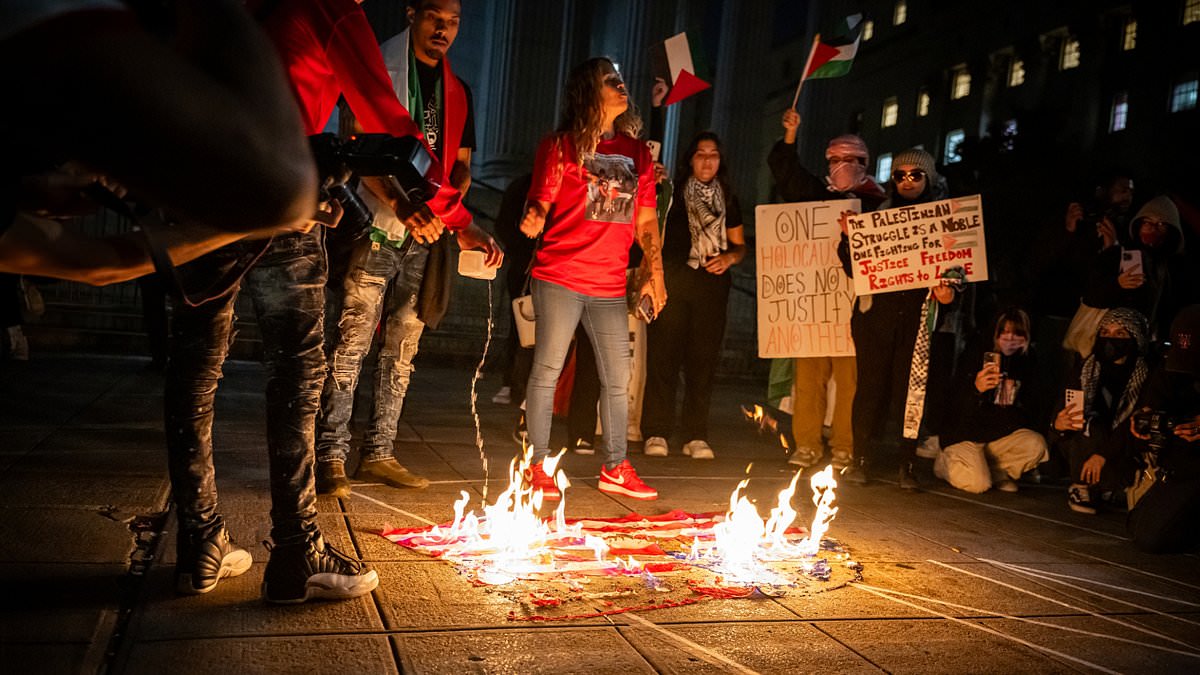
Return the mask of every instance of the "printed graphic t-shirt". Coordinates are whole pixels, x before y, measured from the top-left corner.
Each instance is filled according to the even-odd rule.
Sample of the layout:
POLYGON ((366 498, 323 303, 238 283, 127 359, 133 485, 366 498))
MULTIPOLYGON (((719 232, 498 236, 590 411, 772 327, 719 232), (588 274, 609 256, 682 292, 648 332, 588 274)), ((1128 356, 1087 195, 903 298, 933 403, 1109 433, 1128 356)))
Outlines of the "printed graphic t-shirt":
POLYGON ((655 209, 656 203, 652 163, 645 141, 619 135, 599 143, 593 157, 581 166, 569 136, 556 134, 543 140, 538 148, 529 199, 552 202, 541 243, 536 253, 532 276, 592 297, 622 297, 625 292, 625 275, 630 247, 634 240, 636 215, 639 208, 655 209))

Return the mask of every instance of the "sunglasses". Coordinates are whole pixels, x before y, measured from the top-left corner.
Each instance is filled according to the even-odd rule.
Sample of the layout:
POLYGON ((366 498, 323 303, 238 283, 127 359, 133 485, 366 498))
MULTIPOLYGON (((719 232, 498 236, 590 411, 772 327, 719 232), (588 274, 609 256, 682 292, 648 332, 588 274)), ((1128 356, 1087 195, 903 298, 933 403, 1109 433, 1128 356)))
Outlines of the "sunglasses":
POLYGON ((910 171, 897 170, 892 172, 892 179, 897 183, 902 181, 917 182, 925 179, 927 175, 925 171, 920 169, 908 170, 910 171))

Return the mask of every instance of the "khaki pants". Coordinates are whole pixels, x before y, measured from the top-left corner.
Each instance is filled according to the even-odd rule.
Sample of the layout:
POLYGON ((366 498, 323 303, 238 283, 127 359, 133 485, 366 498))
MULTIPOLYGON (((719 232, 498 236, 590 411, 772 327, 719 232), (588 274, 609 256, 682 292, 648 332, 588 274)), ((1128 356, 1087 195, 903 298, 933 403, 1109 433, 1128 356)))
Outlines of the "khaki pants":
POLYGON ((794 360, 793 408, 792 429, 797 449, 809 448, 818 459, 822 452, 822 428, 830 402, 833 406, 832 435, 830 441, 835 464, 843 465, 849 462, 853 449, 853 436, 851 422, 853 401, 855 396, 857 375, 855 357, 807 357, 794 360), (833 402, 829 401, 828 384, 831 377, 834 383, 833 402))
POLYGON ((1048 459, 1047 443, 1042 435, 1029 429, 1019 429, 1008 435, 988 443, 979 443, 967 441, 956 443, 943 449, 934 462, 934 473, 954 487, 964 491, 977 494, 985 492, 992 487, 993 482, 1007 479, 1014 480, 1048 459))

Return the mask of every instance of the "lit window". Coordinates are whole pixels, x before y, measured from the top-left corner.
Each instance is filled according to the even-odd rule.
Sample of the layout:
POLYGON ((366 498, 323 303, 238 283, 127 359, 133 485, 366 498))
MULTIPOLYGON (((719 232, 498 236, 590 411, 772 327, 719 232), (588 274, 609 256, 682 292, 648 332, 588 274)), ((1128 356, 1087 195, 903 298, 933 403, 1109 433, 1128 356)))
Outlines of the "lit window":
POLYGON ((957 129, 950 132, 946 135, 945 150, 943 156, 943 164, 949 164, 956 163, 962 160, 960 152, 960 146, 965 138, 965 132, 961 129, 957 129))
POLYGON ((1127 92, 1120 92, 1114 96, 1110 116, 1109 132, 1115 132, 1120 131, 1125 129, 1127 124, 1128 108, 1128 97, 1127 92))
POLYGON ((1170 105, 1170 111, 1174 113, 1182 111, 1196 109, 1199 88, 1197 78, 1193 77, 1190 79, 1178 82, 1173 87, 1170 105))
POLYGON ((894 10, 893 23, 895 25, 900 25, 906 22, 907 18, 907 4, 906 0, 897 0, 894 10))
POLYGON ((1025 69, 1023 60, 1014 56, 1010 61, 1008 77, 1008 87, 1015 87, 1021 85, 1025 80, 1025 69))
POLYGON ((1014 149, 1015 140, 1018 133, 1018 121, 1015 119, 1009 119, 1004 123, 1001 135, 1001 148, 1003 151, 1010 152, 1014 149))
POLYGON ((873 37, 874 29, 874 24, 873 20, 867 20, 863 22, 861 34, 861 41, 867 41, 873 37))
POLYGON ((1200 0, 1185 0, 1182 22, 1182 24, 1185 25, 1195 22, 1200 21, 1200 0))
POLYGON ((918 117, 926 117, 929 113, 931 98, 927 90, 923 88, 920 91, 918 95, 917 114, 918 117))
POLYGON ((884 153, 879 156, 877 162, 877 169, 876 178, 877 182, 882 183, 886 182, 891 176, 893 155, 890 153, 884 153))
POLYGON ((898 102, 896 97, 890 97, 884 101, 882 112, 882 116, 881 127, 885 128, 895 126, 898 120, 898 102))
POLYGON ((970 93, 971 83, 971 77, 969 72, 965 66, 960 66, 954 70, 951 99, 955 100, 967 97, 970 93))
POLYGON ((1134 49, 1136 45, 1137 27, 1137 20, 1131 17, 1126 19, 1123 31, 1122 47, 1123 51, 1129 51, 1134 49))
POLYGON ((1066 70, 1078 67, 1080 63, 1080 44, 1078 38, 1072 36, 1068 36, 1063 40, 1060 61, 1060 70, 1066 70))

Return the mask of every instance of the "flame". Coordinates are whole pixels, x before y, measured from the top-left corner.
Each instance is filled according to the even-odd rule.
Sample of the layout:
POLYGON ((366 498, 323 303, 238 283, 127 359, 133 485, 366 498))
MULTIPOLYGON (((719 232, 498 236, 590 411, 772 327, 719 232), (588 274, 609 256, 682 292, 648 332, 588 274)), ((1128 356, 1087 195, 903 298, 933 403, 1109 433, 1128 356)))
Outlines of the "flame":
MULTIPOLYGON (((810 479, 816 512, 807 536, 796 543, 788 539, 787 533, 798 514, 790 505, 802 472, 795 474, 787 487, 778 493, 777 502, 764 522, 757 509, 743 494, 749 479, 742 480, 730 496, 730 507, 724 520, 713 527, 711 543, 702 544, 699 538, 693 541, 689 560, 711 560, 714 571, 719 571, 729 581, 735 583, 783 585, 789 582, 777 572, 767 567, 764 563, 810 559, 819 554, 821 542, 838 510, 834 505, 836 482, 831 465, 810 479)), ((806 566, 811 566, 811 561, 806 561, 806 566)))

